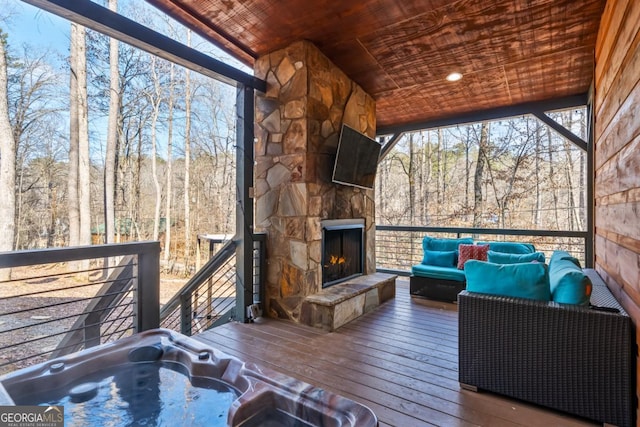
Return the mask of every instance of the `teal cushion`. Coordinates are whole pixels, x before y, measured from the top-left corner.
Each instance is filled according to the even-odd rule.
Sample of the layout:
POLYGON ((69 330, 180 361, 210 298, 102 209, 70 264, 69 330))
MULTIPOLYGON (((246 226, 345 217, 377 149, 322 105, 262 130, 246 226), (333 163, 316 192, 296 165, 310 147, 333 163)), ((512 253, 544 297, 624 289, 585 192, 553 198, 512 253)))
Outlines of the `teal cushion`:
POLYGON ((448 239, 446 238, 440 239, 427 236, 423 240, 423 250, 444 251, 457 251, 459 244, 473 244, 473 238, 448 239))
POLYGON ((545 263, 545 257, 544 253, 540 252, 536 252, 528 254, 516 254, 499 252, 493 251, 488 251, 488 261, 493 263, 500 264, 507 264, 524 263, 536 261, 536 262, 545 263))
POLYGON ((478 244, 489 244, 489 248, 491 251, 498 252, 517 254, 526 254, 535 252, 535 248, 534 245, 528 243, 510 242, 504 242, 478 242, 478 244))
POLYGON ((412 274, 415 276, 456 281, 461 282, 465 281, 465 272, 454 267, 444 267, 429 265, 420 264, 412 266, 412 274))
POLYGON ((540 263, 498 264, 474 260, 470 260, 465 265, 464 269, 467 281, 466 287, 467 291, 489 294, 546 301, 550 301, 550 291, 546 264, 540 263))
POLYGON ((566 304, 588 305, 590 301, 590 297, 592 289, 592 284, 590 279, 579 266, 575 264, 576 259, 570 256, 564 258, 557 256, 549 266, 549 277, 551 296, 552 300, 559 303, 566 304))
POLYGON ((426 265, 430 265, 446 267, 455 267, 457 260, 457 251, 442 251, 424 250, 424 258, 422 263, 426 265))
POLYGON ((552 255, 550 259, 549 266, 551 267, 552 264, 559 260, 568 260, 570 261, 578 267, 581 268, 581 266, 579 260, 566 251, 558 250, 557 250, 552 253, 552 255))

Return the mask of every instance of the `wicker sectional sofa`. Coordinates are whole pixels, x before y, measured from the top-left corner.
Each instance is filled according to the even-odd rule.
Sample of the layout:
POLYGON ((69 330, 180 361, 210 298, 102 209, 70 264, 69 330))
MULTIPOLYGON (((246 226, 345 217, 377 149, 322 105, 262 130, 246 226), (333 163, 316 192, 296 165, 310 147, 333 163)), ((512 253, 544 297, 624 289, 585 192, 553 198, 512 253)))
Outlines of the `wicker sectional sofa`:
POLYGON ((441 239, 424 236, 422 243, 424 256, 422 264, 412 266, 410 281, 410 295, 446 302, 456 302, 458 293, 466 288, 466 280, 464 271, 456 267, 457 255, 453 260, 448 266, 442 259, 431 259, 428 254, 439 253, 456 252, 460 244, 471 244, 475 243, 489 245, 489 250, 509 253, 526 254, 535 252, 534 246, 526 243, 512 242, 475 242, 470 238, 448 239, 441 239))
POLYGON ((552 301, 541 301, 462 291, 458 296, 459 328, 459 381, 464 388, 486 390, 573 414, 603 423, 629 427, 635 425, 635 342, 632 320, 611 294, 606 285, 594 270, 584 269, 593 285, 589 306, 560 304, 552 301))

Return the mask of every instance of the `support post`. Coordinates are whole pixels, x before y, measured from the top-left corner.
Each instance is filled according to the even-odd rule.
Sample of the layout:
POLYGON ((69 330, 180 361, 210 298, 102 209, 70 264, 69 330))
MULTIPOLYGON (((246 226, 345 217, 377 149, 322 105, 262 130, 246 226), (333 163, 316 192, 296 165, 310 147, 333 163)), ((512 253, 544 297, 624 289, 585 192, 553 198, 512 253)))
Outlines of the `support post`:
POLYGON ((586 199, 587 203, 586 208, 586 213, 587 225, 586 227, 587 235, 585 243, 585 266, 588 268, 594 268, 595 262, 595 237, 595 194, 594 190, 595 184, 595 153, 594 134, 595 128, 594 99, 593 83, 589 92, 589 98, 587 104, 587 156, 586 199))
POLYGON ((236 320, 240 322, 247 322, 247 307, 252 303, 253 271, 253 234, 254 208, 252 196, 254 157, 254 92, 252 88, 239 84, 237 90, 237 99, 236 104, 237 114, 236 137, 237 144, 236 155, 236 175, 237 194, 235 242, 236 246, 236 320))
POLYGON ((151 329, 158 328, 160 324, 159 288, 160 280, 160 242, 154 242, 155 244, 151 249, 142 252, 138 254, 137 282, 135 312, 136 316, 135 331, 140 332, 151 329))

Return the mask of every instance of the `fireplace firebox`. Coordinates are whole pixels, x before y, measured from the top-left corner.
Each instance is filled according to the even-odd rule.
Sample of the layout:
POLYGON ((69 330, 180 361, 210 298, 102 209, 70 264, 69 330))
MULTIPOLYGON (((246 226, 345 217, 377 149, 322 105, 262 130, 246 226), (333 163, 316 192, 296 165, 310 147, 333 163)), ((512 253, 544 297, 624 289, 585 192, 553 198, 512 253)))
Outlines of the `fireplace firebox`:
POLYGON ((364 270, 364 219, 350 219, 346 220, 327 220, 321 222, 322 230, 322 287, 325 288, 339 283, 363 274, 364 270))

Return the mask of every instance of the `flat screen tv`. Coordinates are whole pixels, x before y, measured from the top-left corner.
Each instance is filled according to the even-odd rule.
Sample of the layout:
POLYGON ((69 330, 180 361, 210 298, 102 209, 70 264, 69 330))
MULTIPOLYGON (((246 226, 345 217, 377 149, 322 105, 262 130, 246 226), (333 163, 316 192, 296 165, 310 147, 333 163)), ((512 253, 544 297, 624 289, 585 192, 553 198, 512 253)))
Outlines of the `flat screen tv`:
POLYGON ((340 136, 333 173, 332 181, 336 183, 364 188, 367 189, 372 189, 374 185, 378 162, 381 150, 381 145, 376 141, 363 134, 343 124, 340 136))

